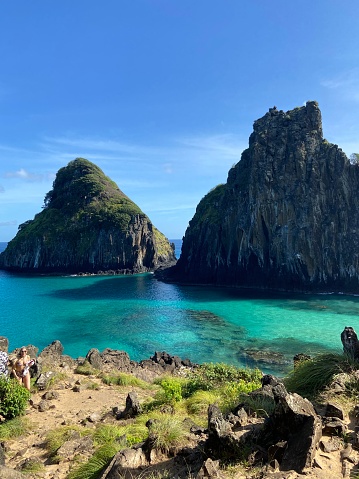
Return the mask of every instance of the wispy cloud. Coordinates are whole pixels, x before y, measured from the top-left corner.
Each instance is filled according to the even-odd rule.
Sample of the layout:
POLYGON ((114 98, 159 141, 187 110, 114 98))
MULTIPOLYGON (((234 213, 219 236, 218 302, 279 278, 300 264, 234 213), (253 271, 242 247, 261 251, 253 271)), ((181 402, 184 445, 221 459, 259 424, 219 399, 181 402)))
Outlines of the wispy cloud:
POLYGON ((47 173, 43 174, 33 173, 28 171, 23 168, 18 169, 20 170, 12 171, 8 171, 2 174, 2 177, 8 179, 12 178, 33 182, 39 182, 46 181, 50 180, 54 178, 54 175, 51 173, 47 173))
POLYGON ((321 81, 321 85, 329 89, 333 90, 337 90, 341 92, 344 96, 354 101, 359 101, 359 68, 353 68, 342 73, 332 78, 321 81))
POLYGON ((64 164, 78 156, 86 158, 96 163, 110 176, 114 174, 120 178, 119 187, 130 180, 130 175, 136 174, 136 180, 141 176, 153 177, 155 180, 162 175, 169 176, 173 175, 188 174, 189 168, 193 174, 212 177, 222 170, 228 171, 229 167, 240 160, 241 151, 248 145, 233 134, 191 136, 172 138, 159 139, 156 145, 129 143, 114 139, 77 137, 74 133, 68 136, 52 137, 45 137, 39 145, 42 151, 47 153, 50 159, 57 163, 60 157, 64 164))
POLYGON ((96 139, 83 137, 61 136, 63 137, 45 137, 41 145, 45 150, 49 149, 52 151, 57 148, 67 148, 75 149, 78 151, 90 151, 93 153, 100 152, 104 153, 109 152, 119 154, 126 157, 127 159, 150 155, 157 154, 162 152, 162 148, 153 147, 127 143, 118 141, 111 139, 100 138, 96 139))
POLYGON ((15 220, 10 221, 0 222, 0 227, 5 227, 17 225, 17 221, 15 220))
POLYGON ((239 161, 241 153, 245 147, 244 143, 232 134, 223 134, 219 135, 203 136, 188 137, 180 139, 177 141, 188 148, 193 148, 194 150, 208 152, 222 158, 227 158, 236 159, 239 161))
POLYGON ((174 170, 173 169, 173 165, 170 163, 166 163, 164 164, 163 165, 163 169, 166 174, 172 174, 174 170))

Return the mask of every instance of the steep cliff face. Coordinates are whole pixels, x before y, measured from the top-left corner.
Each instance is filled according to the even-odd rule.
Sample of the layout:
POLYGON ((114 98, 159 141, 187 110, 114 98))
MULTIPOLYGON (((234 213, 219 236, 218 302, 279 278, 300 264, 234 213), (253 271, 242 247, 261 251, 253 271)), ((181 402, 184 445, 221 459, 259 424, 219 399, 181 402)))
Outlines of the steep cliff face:
POLYGON ((249 148, 244 151, 240 161, 229 171, 227 183, 216 187, 201 200, 185 234, 181 256, 171 273, 178 279, 184 281, 291 290, 326 290, 359 291, 359 166, 351 164, 341 149, 323 139, 321 113, 316 102, 307 102, 306 106, 285 112, 272 108, 265 116, 254 123, 254 128, 249 140, 249 148))
POLYGON ((114 270, 120 272, 144 272, 175 261, 174 251, 168 240, 153 225, 147 216, 94 164, 84 159, 78 158, 67 165, 58 172, 51 191, 45 196, 45 206, 42 212, 19 227, 18 233, 0 256, 0 268, 10 270, 40 272, 67 272, 76 273, 114 270))

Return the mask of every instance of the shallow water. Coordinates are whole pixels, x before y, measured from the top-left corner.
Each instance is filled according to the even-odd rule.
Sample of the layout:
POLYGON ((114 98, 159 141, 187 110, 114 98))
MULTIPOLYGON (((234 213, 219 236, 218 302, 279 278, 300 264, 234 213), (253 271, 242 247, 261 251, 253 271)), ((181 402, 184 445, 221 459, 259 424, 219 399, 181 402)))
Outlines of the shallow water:
POLYGON ((226 288, 174 285, 160 282, 151 274, 129 276, 83 277, 53 277, 43 276, 33 277, 0 272, 0 335, 8 337, 10 342, 10 350, 25 344, 34 344, 41 349, 57 338, 65 347, 64 353, 76 357, 85 355, 91 347, 101 350, 108 347, 127 351, 132 359, 137 360, 148 358, 157 350, 166 351, 197 362, 224 362, 244 366, 257 366, 266 372, 282 374, 291 368, 293 356, 298 353, 314 354, 325 351, 341 351, 340 332, 347 326, 352 326, 359 332, 359 297, 336 295, 301 295, 271 294, 226 288), (273 363, 268 356, 270 352, 278 353, 273 363))

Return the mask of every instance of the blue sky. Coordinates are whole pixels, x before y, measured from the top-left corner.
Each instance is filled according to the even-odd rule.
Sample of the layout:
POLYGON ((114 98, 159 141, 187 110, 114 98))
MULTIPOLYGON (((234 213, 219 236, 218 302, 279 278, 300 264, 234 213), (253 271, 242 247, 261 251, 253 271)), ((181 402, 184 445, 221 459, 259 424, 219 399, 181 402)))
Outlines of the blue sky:
POLYGON ((359 150, 359 0, 225 0, 107 0, 103 2, 88 0, 36 1, 18 0, 0 3, 0 241, 8 241, 14 237, 19 225, 41 211, 45 194, 51 189, 56 172, 76 157, 84 157, 97 164, 151 219, 166 236, 172 239, 182 237, 200 199, 213 187, 226 181, 229 168, 240 159, 241 153, 247 146, 253 123, 275 105, 279 109, 288 110, 316 99, 322 111, 324 135, 328 141, 338 144, 348 155, 359 150))

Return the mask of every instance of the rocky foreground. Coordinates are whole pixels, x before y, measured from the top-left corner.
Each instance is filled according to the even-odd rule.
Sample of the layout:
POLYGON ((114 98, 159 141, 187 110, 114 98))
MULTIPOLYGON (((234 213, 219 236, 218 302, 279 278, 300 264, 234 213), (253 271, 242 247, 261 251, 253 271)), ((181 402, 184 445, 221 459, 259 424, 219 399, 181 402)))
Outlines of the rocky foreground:
MULTIPOLYGON (((157 414, 149 412, 146 424, 149 432, 147 439, 130 447, 126 446, 114 455, 107 467, 94 479, 145 478, 157 479, 178 478, 296 479, 304 476, 310 479, 338 479, 352 475, 358 468, 359 459, 356 411, 349 417, 347 410, 339 400, 345 381, 339 374, 327 394, 328 399, 319 406, 296 394, 289 393, 279 379, 267 375, 262 377, 262 387, 248 395, 251 399, 262 403, 269 413, 263 417, 244 404, 238 404, 230 413, 223 415, 216 403, 208 406, 206 424, 196 424, 190 416, 180 418, 187 430, 185 443, 158 448, 152 426, 159 414, 177 415, 179 411, 168 403, 157 414)), ((155 394, 154 379, 164 375, 182 376, 195 367, 191 362, 163 353, 156 353, 152 358, 138 363, 131 360, 125 352, 106 349, 101 353, 95 349, 90 350, 86 358, 73 359, 64 355, 62 344, 56 340, 39 354, 33 346, 26 347, 32 356, 37 356, 37 363, 33 373, 37 381, 25 416, 33 426, 20 437, 6 440, 2 448, 0 474, 1 479, 35 478, 40 479, 65 479, 78 464, 90 458, 95 450, 93 431, 103 425, 130 426, 140 414, 142 405, 155 394), (100 374, 119 372, 129 373, 148 382, 148 387, 105 385, 100 378, 100 374), (46 448, 46 439, 52 430, 67 427, 70 432, 53 457, 46 448), (86 365, 90 368, 86 376, 77 371, 86 365), (39 465, 37 472, 31 472, 30 463, 39 465)))

